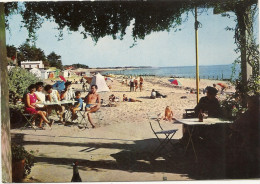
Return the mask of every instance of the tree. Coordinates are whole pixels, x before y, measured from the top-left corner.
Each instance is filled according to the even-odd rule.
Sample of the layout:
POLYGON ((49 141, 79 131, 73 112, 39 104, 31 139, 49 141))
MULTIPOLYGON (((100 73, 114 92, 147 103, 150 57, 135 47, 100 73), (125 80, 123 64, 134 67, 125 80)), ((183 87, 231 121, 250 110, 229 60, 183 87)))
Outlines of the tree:
POLYGON ((11 45, 11 46, 8 45, 6 46, 7 50, 7 57, 13 58, 12 57, 16 56, 17 48, 15 46, 11 45))
POLYGON ((29 60, 30 61, 37 61, 41 60, 44 61, 46 60, 46 57, 43 50, 39 48, 37 48, 34 46, 30 46, 29 43, 25 43, 20 46, 19 47, 18 60, 21 61, 29 60))
POLYGON ((61 56, 56 54, 55 52, 51 52, 47 57, 47 59, 49 63, 49 64, 51 67, 55 67, 59 69, 63 69, 62 63, 60 59, 61 59, 61 56))
POLYGON ((1 165, 2 171, 2 182, 6 182, 11 183, 12 181, 12 167, 11 163, 12 163, 11 147, 10 126, 9 105, 9 101, 8 99, 9 95, 7 85, 8 87, 7 78, 7 58, 5 41, 5 26, 4 7, 4 3, 0 3, 0 51, 0 55, 1 83, 1 134, 1 153, 2 167, 1 165))

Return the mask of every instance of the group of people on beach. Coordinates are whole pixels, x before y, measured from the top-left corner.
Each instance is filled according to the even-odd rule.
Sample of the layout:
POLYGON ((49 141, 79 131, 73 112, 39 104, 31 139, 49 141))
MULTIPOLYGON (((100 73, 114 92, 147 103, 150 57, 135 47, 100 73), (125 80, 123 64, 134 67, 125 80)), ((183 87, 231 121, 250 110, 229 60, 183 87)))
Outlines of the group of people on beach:
MULTIPOLYGON (((58 116, 61 123, 65 124, 64 120, 65 114, 64 115, 65 110, 69 110, 73 113, 71 119, 73 120, 77 119, 77 114, 76 116, 77 111, 83 110, 83 101, 81 97, 81 92, 79 91, 74 92, 71 87, 72 83, 68 80, 65 84, 65 89, 59 93, 58 91, 53 89, 52 85, 48 84, 44 86, 43 82, 38 82, 35 84, 31 84, 28 88, 28 92, 25 96, 24 102, 25 104, 25 113, 36 115, 40 115, 40 123, 38 128, 43 129, 42 123, 44 122, 50 127, 52 126, 53 120, 49 120, 48 117, 51 114, 52 110, 55 110, 58 116), (48 105, 44 104, 44 102, 49 102, 49 103, 53 102, 66 101, 71 101, 74 100, 76 104, 67 106, 63 104, 59 105, 60 104, 48 105)), ((97 91, 97 86, 92 84, 91 90, 88 94, 84 99, 85 104, 86 103, 84 116, 87 116, 89 121, 93 128, 95 128, 91 117, 91 113, 96 112, 100 107, 100 97, 97 91)), ((35 119, 33 122, 33 126, 35 126, 35 119)), ((35 115, 34 119, 37 117, 35 115)))
POLYGON ((138 80, 136 76, 134 79, 132 75, 130 78, 129 85, 127 79, 124 80, 126 81, 122 80, 122 85, 123 85, 125 84, 130 86, 130 92, 134 91, 136 92, 139 86, 139 88, 141 93, 141 91, 142 91, 144 79, 140 75, 139 84, 138 86, 138 80))

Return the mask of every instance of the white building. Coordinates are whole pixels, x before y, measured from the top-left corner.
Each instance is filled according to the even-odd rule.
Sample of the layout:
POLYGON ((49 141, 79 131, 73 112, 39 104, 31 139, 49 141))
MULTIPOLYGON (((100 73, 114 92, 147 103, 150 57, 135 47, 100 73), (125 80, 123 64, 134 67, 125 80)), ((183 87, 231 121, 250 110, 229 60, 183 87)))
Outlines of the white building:
POLYGON ((44 67, 44 65, 42 61, 22 61, 21 64, 21 68, 25 68, 29 69, 34 68, 43 69, 44 67))

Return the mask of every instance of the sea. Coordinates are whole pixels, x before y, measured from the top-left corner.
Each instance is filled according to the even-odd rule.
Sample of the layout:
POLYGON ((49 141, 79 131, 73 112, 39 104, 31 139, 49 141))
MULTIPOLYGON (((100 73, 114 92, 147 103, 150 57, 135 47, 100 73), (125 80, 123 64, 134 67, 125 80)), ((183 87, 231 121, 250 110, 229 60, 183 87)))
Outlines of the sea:
MULTIPOLYGON (((195 78, 196 76, 196 66, 178 66, 174 67, 157 67, 141 68, 122 70, 106 71, 101 73, 104 75, 111 74, 125 75, 130 76, 140 76, 138 75, 147 76, 153 76, 170 77, 174 77, 179 78, 177 77, 186 78, 195 78)), ((231 79, 232 73, 232 70, 233 64, 229 64, 227 65, 207 65, 199 66, 199 75, 201 79, 208 79, 227 80, 231 79)), ((235 71, 234 75, 232 79, 237 79, 239 75, 240 69, 239 65, 235 65, 235 71)))

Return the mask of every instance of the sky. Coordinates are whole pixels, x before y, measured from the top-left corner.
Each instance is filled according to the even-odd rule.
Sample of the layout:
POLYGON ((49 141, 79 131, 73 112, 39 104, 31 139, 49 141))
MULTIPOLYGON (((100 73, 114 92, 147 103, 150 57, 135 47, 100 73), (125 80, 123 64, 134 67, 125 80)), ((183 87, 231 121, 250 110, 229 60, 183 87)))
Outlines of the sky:
MULTIPOLYGON (((139 66, 167 67, 170 66, 194 66, 196 61, 195 56, 195 42, 194 17, 191 11, 188 16, 188 20, 177 28, 182 30, 176 32, 172 30, 169 32, 165 31, 152 33, 143 40, 137 40, 137 45, 132 48, 130 48, 134 41, 131 35, 132 23, 128 28, 125 36, 123 40, 114 40, 109 36, 102 38, 95 44, 91 38, 83 39, 83 35, 78 32, 69 32, 64 28, 63 40, 59 41, 57 36, 60 32, 56 29, 57 25, 53 22, 45 21, 42 26, 37 32, 38 38, 36 42, 36 46, 44 51, 46 56, 53 51, 61 57, 63 65, 68 65, 78 63, 87 65, 92 68, 96 67, 139 66)), ((237 47, 234 43, 234 32, 225 30, 226 26, 235 27, 234 17, 229 18, 218 15, 213 15, 213 10, 210 9, 204 12, 199 12, 198 20, 202 25, 198 33, 199 65, 214 65, 231 64, 238 56, 234 50, 237 47)), ((24 28, 20 28, 22 19, 20 15, 14 15, 9 18, 10 30, 6 30, 6 44, 18 47, 26 41, 28 31, 24 28)), ((184 20, 188 15, 184 14, 182 16, 184 20)))

